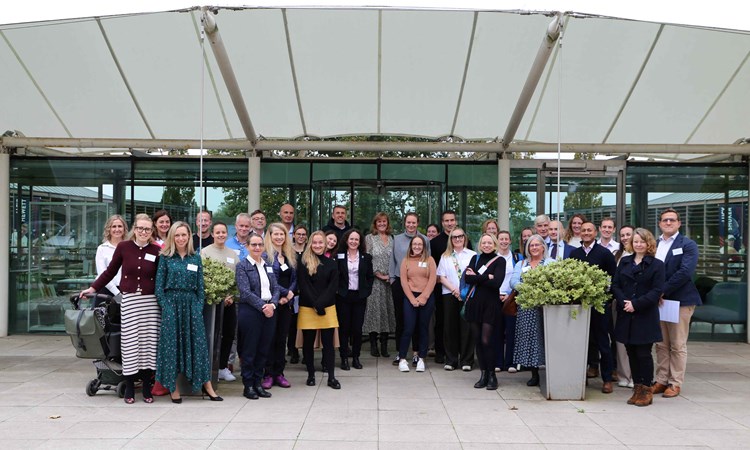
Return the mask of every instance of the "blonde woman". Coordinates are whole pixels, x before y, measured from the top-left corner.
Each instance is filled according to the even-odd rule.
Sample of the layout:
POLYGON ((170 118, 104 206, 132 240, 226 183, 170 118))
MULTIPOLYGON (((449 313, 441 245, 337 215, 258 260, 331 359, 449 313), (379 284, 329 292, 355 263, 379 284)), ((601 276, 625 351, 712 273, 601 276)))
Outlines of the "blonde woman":
MULTIPOLYGON (((105 224, 104 228, 102 244, 98 246, 95 259, 97 275, 101 275, 105 271, 112 259, 117 245, 125 239, 128 233, 128 227, 123 217, 117 214, 111 216, 105 224)), ((102 290, 106 290, 109 295, 115 296, 120 294, 119 286, 121 277, 121 271, 118 271, 114 278, 102 290)))
POLYGON ((203 314, 203 307, 205 303, 203 274, 201 256, 195 253, 192 244, 192 234, 188 223, 178 221, 171 226, 163 246, 156 275, 155 288, 156 297, 162 309, 162 321, 157 360, 156 379, 168 389, 173 403, 181 403, 182 399, 177 383, 177 375, 181 372, 191 384, 194 391, 200 389, 213 401, 223 401, 214 391, 210 381, 211 372, 203 314))

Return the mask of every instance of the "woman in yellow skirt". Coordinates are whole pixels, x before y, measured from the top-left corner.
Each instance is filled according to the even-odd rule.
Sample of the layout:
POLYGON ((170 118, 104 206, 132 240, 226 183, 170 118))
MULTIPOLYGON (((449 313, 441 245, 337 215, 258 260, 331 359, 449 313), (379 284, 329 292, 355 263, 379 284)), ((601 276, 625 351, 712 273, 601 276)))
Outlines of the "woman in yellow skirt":
POLYGON ((317 333, 319 329, 323 348, 323 362, 328 371, 328 386, 334 389, 340 389, 341 385, 334 375, 334 336, 338 323, 335 305, 338 280, 338 269, 335 261, 324 256, 326 248, 326 241, 325 234, 321 231, 316 231, 311 235, 309 243, 302 256, 297 268, 297 277, 299 293, 299 304, 298 327, 302 334, 303 340, 303 355, 308 371, 307 386, 315 386, 315 375, 313 351, 317 333))

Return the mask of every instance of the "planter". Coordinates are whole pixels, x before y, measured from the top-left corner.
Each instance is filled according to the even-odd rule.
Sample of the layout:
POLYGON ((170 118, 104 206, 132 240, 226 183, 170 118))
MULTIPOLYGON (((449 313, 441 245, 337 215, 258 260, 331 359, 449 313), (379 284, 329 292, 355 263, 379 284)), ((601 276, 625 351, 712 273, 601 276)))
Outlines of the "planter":
POLYGON ((543 316, 546 370, 541 387, 542 393, 548 400, 585 400, 586 374, 590 313, 590 308, 583 309, 581 305, 549 305, 543 307, 543 316), (573 310, 577 310, 577 319, 570 318, 573 310))

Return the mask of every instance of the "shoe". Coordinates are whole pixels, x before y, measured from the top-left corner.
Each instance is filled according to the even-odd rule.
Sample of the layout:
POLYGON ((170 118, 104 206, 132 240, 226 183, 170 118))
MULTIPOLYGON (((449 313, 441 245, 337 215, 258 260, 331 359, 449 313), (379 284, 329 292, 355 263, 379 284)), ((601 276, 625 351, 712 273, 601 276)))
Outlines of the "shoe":
POLYGON ((211 402, 212 401, 223 401, 223 399, 222 397, 217 395, 217 396, 214 397, 210 395, 207 391, 205 387, 202 386, 203 399, 206 396, 208 396, 211 402))
POLYGON ((245 386, 243 392, 244 397, 245 397, 251 400, 255 400, 259 399, 259 395, 255 392, 251 386, 245 386))
POLYGON ((679 386, 675 386, 670 384, 663 394, 662 397, 667 398, 672 398, 676 397, 680 395, 681 388, 679 386))
POLYGON ((481 371, 480 378, 474 385, 474 389, 479 389, 486 388, 488 383, 488 375, 487 371, 481 371))
POLYGON ((175 404, 181 404, 182 402, 182 397, 174 398, 171 392, 170 394, 171 402, 175 404))
POLYGON ((517 373, 518 371, 516 367, 512 366, 507 369, 508 374, 509 373, 517 373))
POLYGON ((406 360, 407 359, 401 359, 398 366, 400 371, 403 372, 409 372, 410 370, 409 365, 406 360))
POLYGON ((462 371, 466 372, 470 372, 472 369, 470 365, 465 365, 463 366, 462 367, 462 371))
POLYGON ((218 379, 230 382, 236 380, 236 378, 228 368, 224 368, 226 369, 220 369, 218 372, 218 379))
POLYGON ((348 358, 344 357, 342 357, 341 360, 341 366, 340 364, 341 369, 345 371, 349 371, 350 369, 350 367, 348 358))
POLYGON ((498 367, 495 367, 494 370, 495 373, 498 373, 502 372, 502 368, 498 367))
POLYGON ((273 384, 273 377, 269 375, 265 375, 262 380, 261 385, 263 389, 271 389, 271 388, 273 384))
POLYGON ((296 364, 300 362, 300 357, 299 352, 295 351, 296 352, 293 352, 290 358, 290 364, 296 364))
POLYGON ((646 386, 642 385, 642 390, 641 388, 640 394, 634 401, 635 406, 643 407, 653 404, 653 394, 650 388, 646 386))
POLYGON ((488 371, 488 375, 487 373, 488 379, 486 389, 489 390, 497 390, 498 388, 498 382, 496 374, 492 371, 488 371))
POLYGON ((133 404, 135 401, 134 376, 126 376, 125 382, 124 401, 127 404, 133 404))
POLYGON ((341 389, 341 385, 339 381, 337 379, 333 378, 329 378, 327 382, 327 385, 333 389, 337 390, 340 389, 341 389))
POLYGON ((436 354, 435 349, 429 349, 427 355, 429 357, 434 357, 436 354))
POLYGON ((388 333, 380 333, 380 345, 381 343, 380 353, 382 357, 390 357, 390 353, 389 353, 387 348, 388 346, 388 333))
POLYGON ((150 376, 146 378, 148 379, 144 379, 142 383, 142 387, 143 401, 148 404, 154 403, 154 399, 151 390, 152 389, 150 376))
POLYGON ((273 378, 273 383, 277 386, 284 388, 288 388, 292 386, 291 385, 289 381, 285 378, 283 374, 279 375, 278 375, 273 378))
POLYGON ((586 377, 589 378, 595 378, 599 376, 599 369, 595 367, 589 367, 586 372, 586 377))
POLYGON ((652 393, 655 395, 664 393, 668 388, 670 386, 663 384, 659 383, 655 383, 652 387, 652 393))
POLYGON ((445 365, 444 366, 444 370, 449 371, 453 371, 455 369, 454 366, 450 365, 451 364, 447 364, 445 365))
POLYGON ((372 332, 373 333, 369 333, 370 355, 374 357, 380 357, 380 352, 378 346, 378 333, 372 332))
MULTIPOLYGON (((131 397, 124 397, 124 402, 127 404, 134 404, 135 402, 135 398, 131 397)), ((151 399, 152 401, 154 400, 152 399, 151 399)))
POLYGON ((613 391, 612 381, 607 381, 603 383, 603 385, 601 391, 606 394, 611 394, 613 391))
POLYGON ((308 376, 306 383, 307 386, 315 386, 316 383, 315 378, 314 376, 308 376))
POLYGON ((416 368, 416 372, 424 372, 425 370, 425 364, 423 358, 419 358, 417 364, 416 368))
POLYGON ((537 368, 532 368, 531 370, 532 374, 532 378, 527 381, 527 386, 538 386, 540 382, 539 373, 539 369, 537 368))
POLYGON ((635 400, 641 395, 641 390, 644 388, 649 388, 645 386, 639 384, 634 387, 632 396, 628 399, 626 403, 630 405, 634 405, 635 404, 635 400))
POLYGON ((416 367, 419 360, 419 356, 417 355, 413 355, 412 362, 412 366, 416 367))
POLYGON ((363 367, 358 357, 353 357, 352 360, 351 367, 355 368, 353 369, 361 370, 363 367))
POLYGON ((266 391, 262 384, 257 384, 253 386, 253 391, 261 398, 269 398, 273 395, 270 392, 266 391))
POLYGON ((634 389, 634 383, 631 379, 631 381, 629 381, 627 387, 632 389, 633 387, 634 389))
POLYGON ((623 378, 624 379, 619 380, 618 382, 618 386, 620 387, 627 388, 629 383, 629 381, 628 380, 623 378))
POLYGON ((443 364, 445 363, 445 359, 444 355, 436 355, 434 359, 435 363, 438 364, 443 364))
POLYGON ((392 365, 397 366, 400 364, 400 358, 397 354, 395 358, 392 362, 392 365))

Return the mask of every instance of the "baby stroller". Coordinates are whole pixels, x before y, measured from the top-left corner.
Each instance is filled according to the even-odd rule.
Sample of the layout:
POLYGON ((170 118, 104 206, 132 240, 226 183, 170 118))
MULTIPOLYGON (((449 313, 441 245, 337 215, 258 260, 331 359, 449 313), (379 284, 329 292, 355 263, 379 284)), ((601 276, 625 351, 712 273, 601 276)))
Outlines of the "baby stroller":
POLYGON ((120 329, 120 306, 111 295, 97 294, 88 294, 86 299, 80 299, 76 293, 69 298, 74 308, 65 312, 65 327, 79 358, 94 359, 93 364, 96 370, 96 378, 87 383, 85 391, 88 396, 93 396, 100 390, 115 390, 119 397, 124 397, 125 391, 125 382, 122 372, 122 363, 120 349, 121 336, 120 329), (87 307, 82 306, 85 301, 89 303, 87 307))

